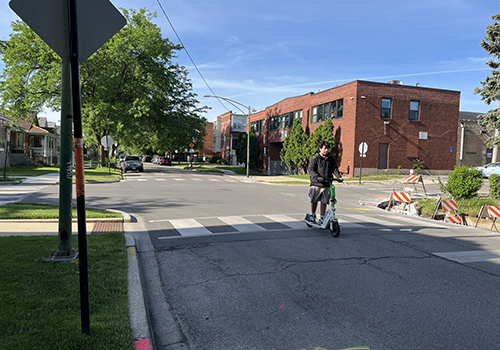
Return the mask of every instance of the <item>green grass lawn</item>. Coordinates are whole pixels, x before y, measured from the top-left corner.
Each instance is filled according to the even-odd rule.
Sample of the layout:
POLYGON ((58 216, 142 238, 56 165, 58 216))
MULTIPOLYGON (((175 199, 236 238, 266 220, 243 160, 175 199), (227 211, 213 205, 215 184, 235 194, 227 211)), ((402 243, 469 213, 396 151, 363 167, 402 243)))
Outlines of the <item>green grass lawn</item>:
MULTIPOLYGON (((118 349, 132 349, 132 338, 128 315, 127 284, 127 256, 123 234, 115 233, 103 235, 89 235, 87 239, 88 243, 90 320, 90 335, 83 335, 81 331, 78 260, 69 262, 54 262, 50 259, 57 249, 57 237, 49 236, 15 237, 0 237, 0 274, 2 278, 0 285, 0 311, 1 349, 46 350, 59 349, 71 350, 118 349)), ((76 237, 72 242, 78 243, 76 237)), ((78 246, 73 247, 78 251, 78 246)))
MULTIPOLYGON (((0 206, 0 219, 57 219, 59 216, 59 207, 56 205, 33 203, 10 203, 0 206)), ((86 208, 86 218, 111 218, 122 217, 122 214, 98 209, 86 208)), ((72 213, 73 218, 77 218, 77 212, 76 207, 73 206, 72 213)))

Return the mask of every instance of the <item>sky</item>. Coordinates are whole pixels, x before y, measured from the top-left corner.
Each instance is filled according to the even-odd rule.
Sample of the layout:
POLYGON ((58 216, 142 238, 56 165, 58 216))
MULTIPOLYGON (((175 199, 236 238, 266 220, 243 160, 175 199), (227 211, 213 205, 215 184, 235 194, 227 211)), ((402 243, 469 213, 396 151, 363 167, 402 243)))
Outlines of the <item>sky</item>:
MULTIPOLYGON (((204 115, 209 121, 228 110, 239 113, 232 105, 202 96, 213 94, 236 101, 255 110, 262 110, 286 98, 324 90, 356 80, 383 82, 396 79, 407 85, 461 91, 460 110, 483 113, 498 106, 485 104, 474 91, 491 72, 485 63, 491 58, 480 45, 486 26, 493 23, 491 16, 500 12, 498 0, 422 0, 418 1, 384 0, 311 0, 307 2, 295 0, 256 0, 250 1, 214 0, 112 0, 114 7, 130 9, 146 8, 158 16, 152 21, 161 28, 162 34, 176 44, 181 40, 187 51, 178 51, 175 62, 186 67, 201 106, 211 107, 204 115)), ((11 31, 10 22, 20 18, 8 7, 8 1, 4 0, 0 11, 0 39, 7 40, 11 31)), ((38 114, 54 121, 60 120, 59 114, 48 111, 38 114)))

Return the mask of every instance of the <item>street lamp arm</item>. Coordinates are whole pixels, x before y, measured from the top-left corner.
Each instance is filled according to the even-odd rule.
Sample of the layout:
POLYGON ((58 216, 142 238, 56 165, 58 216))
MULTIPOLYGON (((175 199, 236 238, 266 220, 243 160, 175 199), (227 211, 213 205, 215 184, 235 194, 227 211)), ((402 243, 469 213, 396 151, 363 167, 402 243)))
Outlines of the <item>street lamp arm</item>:
POLYGON ((204 97, 211 97, 223 100, 229 103, 239 110, 241 112, 244 114, 247 114, 247 150, 246 171, 246 176, 248 179, 249 175, 249 171, 250 153, 250 122, 251 108, 250 106, 246 106, 236 101, 226 98, 218 96, 212 95, 204 95, 204 97), (243 107, 248 109, 248 113, 243 112, 237 105, 239 105, 243 107))
POLYGON ((239 110, 241 113, 246 114, 250 114, 251 109, 250 107, 236 101, 232 100, 231 99, 213 95, 205 95, 202 97, 211 97, 223 100, 229 103, 239 110), (249 110, 247 111, 249 112, 243 112, 237 105, 241 106, 249 110))

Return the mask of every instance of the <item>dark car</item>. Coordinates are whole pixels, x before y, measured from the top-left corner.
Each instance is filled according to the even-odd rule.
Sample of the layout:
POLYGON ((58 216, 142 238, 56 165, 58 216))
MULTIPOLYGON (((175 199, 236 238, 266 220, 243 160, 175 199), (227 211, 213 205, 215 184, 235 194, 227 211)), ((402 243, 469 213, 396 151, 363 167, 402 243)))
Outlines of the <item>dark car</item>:
POLYGON ((161 165, 166 165, 171 166, 172 164, 171 159, 166 157, 162 158, 161 157, 160 164, 161 165))
POLYGON ((148 155, 147 155, 143 157, 145 163, 146 162, 150 162, 152 161, 152 157, 148 155))
POLYGON ((137 155, 127 155, 124 160, 120 163, 124 173, 128 171, 136 170, 140 172, 144 172, 143 164, 141 160, 141 157, 137 155))

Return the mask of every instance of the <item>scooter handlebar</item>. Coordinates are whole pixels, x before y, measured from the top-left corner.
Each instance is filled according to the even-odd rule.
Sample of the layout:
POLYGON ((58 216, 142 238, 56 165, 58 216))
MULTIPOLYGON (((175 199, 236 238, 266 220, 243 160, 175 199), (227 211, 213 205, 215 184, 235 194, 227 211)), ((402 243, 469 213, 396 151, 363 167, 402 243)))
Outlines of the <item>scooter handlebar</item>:
POLYGON ((323 181, 327 182, 331 182, 335 181, 341 183, 344 181, 342 178, 327 178, 323 181))

